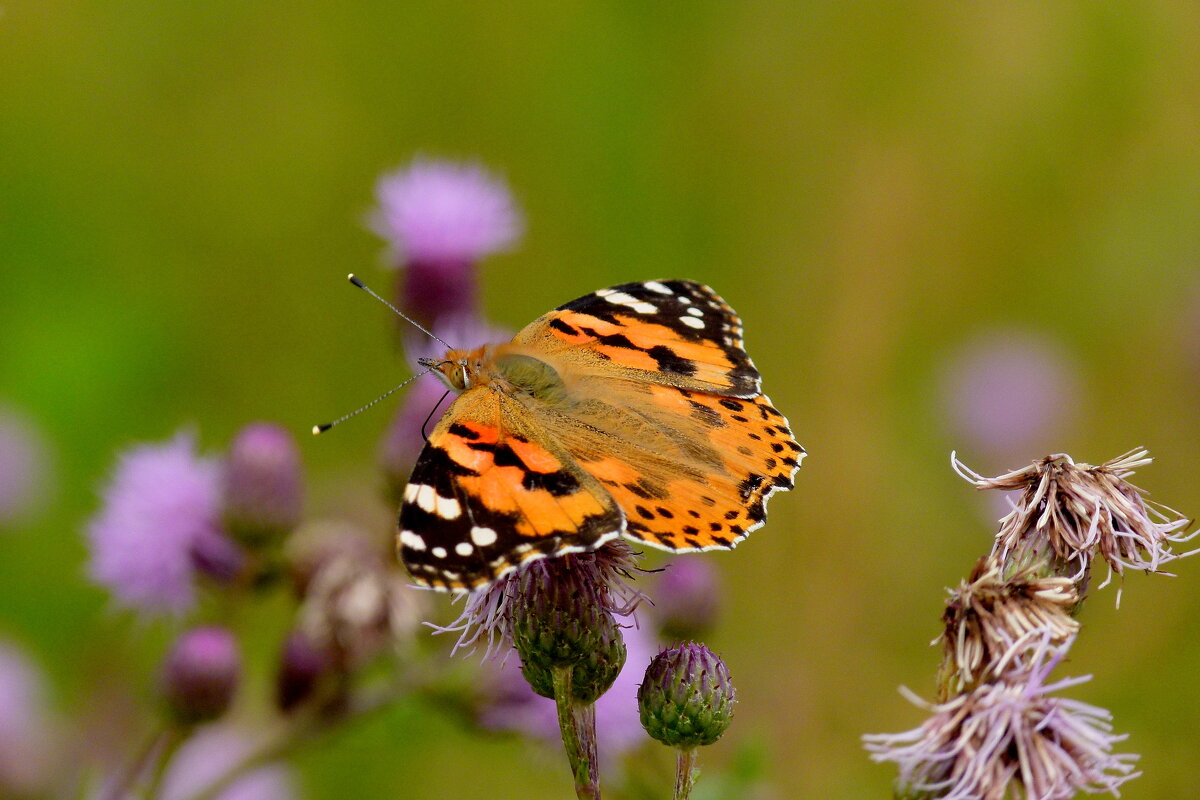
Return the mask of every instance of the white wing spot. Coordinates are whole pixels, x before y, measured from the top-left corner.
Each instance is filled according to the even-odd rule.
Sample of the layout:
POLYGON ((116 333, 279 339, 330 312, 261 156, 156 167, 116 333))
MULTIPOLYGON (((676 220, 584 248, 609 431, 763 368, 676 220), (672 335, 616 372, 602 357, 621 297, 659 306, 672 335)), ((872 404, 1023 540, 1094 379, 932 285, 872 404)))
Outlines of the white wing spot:
POLYGON ((422 487, 418 484, 410 484, 405 487, 404 494, 404 500, 407 502, 413 502, 417 496, 418 490, 422 487))
POLYGON ((597 290, 594 294, 599 297, 607 297, 615 293, 615 290, 611 289, 604 289, 600 290, 597 290))
POLYGON ((652 314, 657 312, 657 307, 647 302, 636 302, 628 305, 636 312, 643 314, 652 314))
POLYGON ((413 490, 413 501, 424 511, 428 513, 434 513, 436 506, 437 496, 433 487, 428 485, 416 485, 414 491, 414 487, 411 483, 407 490, 413 490))
POLYGON ((679 318, 681 323, 694 329, 700 329, 704 328, 704 322, 699 318, 691 316, 684 316, 679 318))
POLYGON ((693 316, 699 317, 703 316, 703 312, 699 309, 694 307, 690 307, 687 309, 687 313, 693 316))
POLYGON ((665 285, 657 281, 648 281, 643 284, 644 287, 657 293, 669 295, 673 294, 673 291, 665 285))
POLYGON ((495 543, 497 539, 497 534, 495 530, 483 527, 472 527, 470 534, 471 538, 475 545, 481 547, 486 547, 495 543))
POLYGON ((435 557, 439 558, 444 558, 447 556, 447 552, 445 548, 439 546, 432 548, 431 552, 435 557))
POLYGON ((461 505, 455 498, 446 498, 439 495, 435 495, 435 500, 436 514, 443 519, 448 520, 453 520, 461 516, 461 505))
POLYGON ((424 551, 426 548, 426 544, 423 538, 419 535, 409 530, 402 530, 399 536, 399 540, 402 545, 417 551, 424 551))
POLYGON ((466 542, 460 542, 455 547, 455 552, 461 556, 470 556, 474 549, 470 543, 466 542))

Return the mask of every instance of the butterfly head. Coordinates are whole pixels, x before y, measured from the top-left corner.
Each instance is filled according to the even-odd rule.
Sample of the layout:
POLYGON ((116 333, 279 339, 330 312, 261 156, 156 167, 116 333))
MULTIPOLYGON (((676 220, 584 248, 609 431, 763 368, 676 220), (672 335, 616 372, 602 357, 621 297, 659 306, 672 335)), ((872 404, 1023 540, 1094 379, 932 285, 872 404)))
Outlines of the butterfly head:
POLYGON ((419 358, 419 364, 433 372, 451 389, 458 392, 464 391, 479 383, 478 376, 482 365, 480 351, 469 352, 465 350, 451 349, 441 359, 427 358, 419 358))

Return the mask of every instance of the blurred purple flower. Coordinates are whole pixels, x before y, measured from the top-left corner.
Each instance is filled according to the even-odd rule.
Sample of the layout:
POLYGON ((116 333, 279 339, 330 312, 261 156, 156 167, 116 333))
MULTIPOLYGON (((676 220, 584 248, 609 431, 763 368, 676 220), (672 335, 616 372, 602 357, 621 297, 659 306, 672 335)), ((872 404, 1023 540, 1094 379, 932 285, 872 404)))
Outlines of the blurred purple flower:
POLYGON ((174 715, 183 723, 195 723, 216 719, 228 709, 240 682, 242 669, 240 652, 237 641, 230 630, 218 626, 204 626, 185 632, 176 642, 163 667, 163 691, 169 707, 174 715))
POLYGON ((994 332, 982 335, 963 345, 947 362, 941 380, 942 404, 951 435, 963 441, 958 451, 980 453, 992 460, 1007 462, 1015 459, 1024 463, 1034 454, 1053 451, 1055 441, 1061 441, 1063 427, 1071 423, 1073 405, 1079 393, 1075 366, 1054 342, 1030 333, 1016 332, 994 332))
POLYGON ((712 627, 718 615, 720 603, 720 588, 717 573, 710 560, 685 556, 672 561, 659 576, 653 594, 655 598, 652 615, 664 639, 674 641, 700 638, 712 627))
POLYGON ((89 570, 92 579, 109 589, 120 605, 152 614, 183 614, 195 604, 195 574, 200 569, 225 577, 236 571, 237 551, 219 528, 221 483, 220 468, 214 460, 197 457, 193 436, 183 433, 166 443, 141 445, 121 455, 116 472, 105 489, 103 507, 86 528, 91 555, 89 570))
POLYGON ((54 758, 54 745, 45 697, 45 689, 41 673, 23 652, 11 644, 0 640, 0 796, 21 796, 34 794, 47 787, 54 758))
POLYGON ((443 314, 459 312, 473 313, 478 310, 474 263, 487 255, 510 248, 521 234, 524 223, 504 182, 478 166, 417 158, 410 166, 382 176, 377 186, 378 207, 370 219, 373 229, 390 244, 392 262, 406 267, 400 296, 401 304, 419 320, 429 325, 443 314))
POLYGON ((299 452, 291 433, 276 424, 257 423, 243 427, 231 445, 224 472, 223 490, 224 518, 231 532, 243 542, 259 542, 287 532, 299 523, 302 509, 303 489, 299 452))
MULTIPOLYGON (((610 689, 597 700, 595 705, 598 750, 601 759, 610 763, 648 740, 641 724, 638 708, 637 692, 647 666, 659 650, 652 636, 646 629, 634 626, 622 629, 628 656, 623 669, 610 689)), ((519 657, 514 652, 502 662, 496 660, 484 662, 485 678, 485 698, 478 712, 478 723, 489 730, 517 732, 552 743, 561 742, 555 702, 534 693, 521 673, 519 657)))
MULTIPOLYGON (((189 800, 221 778, 232 768, 241 763, 254 752, 258 743, 247 733, 225 727, 210 727, 199 732, 183 745, 171 762, 165 775, 161 796, 162 800, 189 800)), ((214 796, 213 800, 291 800, 297 795, 291 772, 281 763, 271 763, 248 771, 214 796)))
POLYGON ((48 493, 49 470, 46 444, 38 429, 22 414, 8 407, 0 406, 0 527, 18 522, 30 515, 43 505, 48 493))
POLYGON ((483 257, 510 247, 522 233, 523 222, 505 183, 478 164, 461 164, 418 157, 408 166, 382 176, 377 185, 378 208, 372 220, 374 230, 389 242, 407 262, 473 262, 483 257))

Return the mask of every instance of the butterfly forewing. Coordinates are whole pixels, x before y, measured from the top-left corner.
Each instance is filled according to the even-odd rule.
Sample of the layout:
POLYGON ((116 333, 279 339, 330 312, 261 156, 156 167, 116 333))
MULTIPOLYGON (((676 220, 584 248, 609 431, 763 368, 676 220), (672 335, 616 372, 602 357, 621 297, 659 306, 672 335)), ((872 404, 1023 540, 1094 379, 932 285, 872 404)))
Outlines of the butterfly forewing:
POLYGON ((416 581, 442 589, 459 590, 478 588, 501 576, 525 560, 590 549, 624 531, 624 516, 609 494, 568 455, 510 398, 484 387, 468 390, 454 403, 432 433, 413 470, 400 511, 398 544, 403 562, 416 581))
POLYGON ((539 347, 548 353, 570 353, 582 370, 589 366, 608 374, 737 397, 753 397, 759 393, 760 376, 743 348, 741 322, 735 312, 710 288, 692 281, 668 280, 623 284, 595 292, 564 305, 536 320, 519 333, 513 342, 539 347))

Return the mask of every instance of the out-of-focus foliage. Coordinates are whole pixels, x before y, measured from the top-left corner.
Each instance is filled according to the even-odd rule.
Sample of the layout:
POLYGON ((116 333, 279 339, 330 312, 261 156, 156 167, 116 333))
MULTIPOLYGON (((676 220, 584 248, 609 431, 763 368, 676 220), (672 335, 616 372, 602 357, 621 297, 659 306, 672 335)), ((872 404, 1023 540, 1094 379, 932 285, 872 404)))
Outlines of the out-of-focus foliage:
MULTIPOLYGON (((920 717, 894 690, 899 683, 930 695, 942 598, 988 547, 996 511, 949 470, 950 449, 986 475, 1021 465, 1012 453, 984 450, 989 434, 961 430, 965 385, 992 396, 1013 387, 954 377, 976 342, 1005 337, 1042 354, 1069 374, 1013 398, 1052 397, 1060 407, 1038 410, 1026 460, 1061 450, 1094 464, 1144 444, 1157 459, 1134 480, 1186 514, 1200 514, 1195 468, 1200 438, 1200 8, 1191 3, 1013 4, 864 3, 635 5, 311 3, 16 1, 0 16, 0 401, 39 428, 56 487, 51 504, 5 528, 0 543, 0 633, 33 651, 60 713, 128 713, 110 687, 132 677, 149 694, 166 627, 134 623, 86 580, 82 529, 117 448, 167 437, 187 422, 214 448, 250 420, 274 420, 298 432, 347 411, 406 376, 385 311, 343 283, 350 270, 383 284, 379 242, 365 227, 376 176, 420 153, 479 159, 505 175, 529 221, 521 247, 484 265, 484 301, 492 321, 515 328, 558 304, 610 283, 665 276, 707 281, 739 311, 766 389, 810 452, 794 491, 773 500, 768 524, 732 554, 714 554, 726 595, 713 644, 738 680, 738 716, 705 765, 733 761, 740 739, 761 747, 779 797, 884 798, 894 773, 866 761, 859 734, 912 727, 920 717)), ((1097 676, 1072 694, 1110 709, 1145 771, 1123 797, 1178 797, 1194 792, 1195 743, 1179 732, 1198 729, 1200 565, 1180 561, 1177 580, 1129 575, 1119 613, 1112 592, 1093 595, 1069 671, 1097 676)), ((308 796, 525 797, 570 792, 559 754, 530 758, 528 744, 474 735, 433 704, 411 703, 372 720, 297 758, 308 796)), ((377 412, 304 444, 310 514, 338 513, 377 527, 389 524, 376 457, 389 414, 377 412)), ((248 637, 247 662, 261 667, 275 654, 284 622, 265 607, 248 637)))

